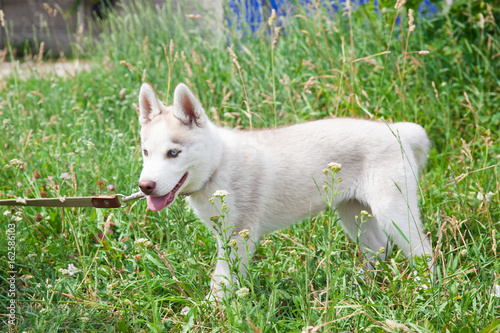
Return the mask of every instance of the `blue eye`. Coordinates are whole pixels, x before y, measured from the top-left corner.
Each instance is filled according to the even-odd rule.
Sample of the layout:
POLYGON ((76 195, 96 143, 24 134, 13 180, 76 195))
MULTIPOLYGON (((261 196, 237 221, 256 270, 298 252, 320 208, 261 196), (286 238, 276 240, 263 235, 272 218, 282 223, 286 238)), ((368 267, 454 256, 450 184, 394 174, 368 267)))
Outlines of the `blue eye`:
POLYGON ((174 158, 178 156, 180 152, 179 150, 172 149, 167 152, 167 157, 174 158))
POLYGON ((148 156, 148 152, 145 148, 143 151, 144 156, 148 156))

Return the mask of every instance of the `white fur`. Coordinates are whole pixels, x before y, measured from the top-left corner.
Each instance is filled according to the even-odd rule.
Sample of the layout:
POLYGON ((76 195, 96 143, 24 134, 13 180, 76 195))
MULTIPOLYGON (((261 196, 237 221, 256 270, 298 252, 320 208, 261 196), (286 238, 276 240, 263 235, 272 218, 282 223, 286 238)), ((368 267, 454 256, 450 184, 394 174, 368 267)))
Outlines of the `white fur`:
MULTIPOLYGON (((333 203, 341 219, 341 224, 351 239, 358 240, 369 256, 388 244, 388 236, 409 257, 431 253, 431 248, 423 230, 417 203, 418 175, 424 166, 430 142, 423 128, 413 123, 388 123, 346 118, 320 120, 277 129, 246 131, 238 131, 217 127, 209 121, 199 102, 185 85, 179 84, 174 93, 173 107, 165 107, 157 98, 152 88, 144 83, 139 96, 142 146, 148 151, 140 181, 153 181, 158 185, 151 196, 162 196, 172 190, 184 173, 188 171, 188 177, 177 193, 189 194, 187 199, 197 216, 217 234, 219 242, 218 260, 212 280, 213 291, 218 293, 223 283, 228 287, 233 280, 225 256, 225 245, 222 240, 228 237, 238 240, 239 269, 244 275, 248 261, 239 231, 246 229, 250 230, 249 251, 251 256, 261 236, 317 214, 326 207, 321 195, 324 176, 322 172, 330 162, 340 163, 342 167, 337 176, 342 178, 339 188, 340 194, 334 197, 333 203), (219 215, 220 203, 215 199, 215 206, 209 200, 218 189, 230 192, 225 201, 229 209, 229 225, 236 226, 223 236, 219 234, 210 217, 219 215), (361 210, 367 210, 372 216, 359 230, 355 217, 360 215, 361 210), (177 158, 166 158, 165 153, 171 149, 181 150, 177 158), (410 244, 401 236, 402 231, 410 244)), ((235 251, 231 251, 231 260, 235 260, 235 251)))

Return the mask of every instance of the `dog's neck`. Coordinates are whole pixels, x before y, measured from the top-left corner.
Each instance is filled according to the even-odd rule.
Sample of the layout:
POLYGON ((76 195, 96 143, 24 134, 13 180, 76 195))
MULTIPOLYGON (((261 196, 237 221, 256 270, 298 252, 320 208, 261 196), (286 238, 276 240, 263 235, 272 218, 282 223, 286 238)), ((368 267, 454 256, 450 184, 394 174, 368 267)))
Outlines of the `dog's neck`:
POLYGON ((207 139, 211 144, 209 148, 211 152, 210 157, 210 165, 211 167, 205 176, 200 182, 197 188, 192 189, 188 188, 186 192, 179 193, 181 194, 179 195, 188 196, 204 190, 212 181, 216 175, 220 167, 222 159, 223 153, 226 148, 222 138, 221 137, 221 130, 224 131, 224 129, 221 129, 211 123, 207 123, 210 139, 207 139))

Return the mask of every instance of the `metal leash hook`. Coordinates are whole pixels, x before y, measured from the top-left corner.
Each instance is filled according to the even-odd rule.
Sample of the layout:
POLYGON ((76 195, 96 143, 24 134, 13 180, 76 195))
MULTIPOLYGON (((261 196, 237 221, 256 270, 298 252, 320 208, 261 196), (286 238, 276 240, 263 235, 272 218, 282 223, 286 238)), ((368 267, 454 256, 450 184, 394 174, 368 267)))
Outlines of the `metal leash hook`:
POLYGON ((140 191, 127 196, 126 196, 122 194, 118 194, 116 195, 122 198, 121 200, 123 203, 121 207, 123 208, 127 206, 132 201, 143 199, 147 198, 146 197, 146 195, 142 192, 140 191))

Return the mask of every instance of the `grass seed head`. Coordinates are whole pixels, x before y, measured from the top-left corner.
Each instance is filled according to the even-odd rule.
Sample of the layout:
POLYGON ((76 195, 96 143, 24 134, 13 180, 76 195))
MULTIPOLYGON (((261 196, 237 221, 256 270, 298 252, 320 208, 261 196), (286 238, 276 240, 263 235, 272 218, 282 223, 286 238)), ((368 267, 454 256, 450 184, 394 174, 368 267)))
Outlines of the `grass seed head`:
POLYGON ((231 44, 231 46, 227 48, 229 52, 231 59, 233 65, 239 70, 241 69, 241 67, 238 61, 237 57, 232 48, 233 47, 231 44))
POLYGON ((397 0, 397 1, 394 8, 397 9, 398 9, 404 6, 404 4, 408 1, 406 0, 397 0))
POLYGON ((276 19, 277 15, 276 17, 276 13, 275 9, 272 9, 272 11, 271 16, 270 16, 268 21, 268 25, 271 27, 273 24, 274 19, 276 19))
POLYGON ((281 28, 280 27, 276 27, 274 30, 274 35, 272 41, 272 49, 274 50, 279 40, 280 36, 280 32, 281 28))
POLYGON ((413 10, 411 9, 409 9, 408 13, 409 23, 408 21, 409 29, 409 33, 413 32, 415 29, 414 21, 413 10))

